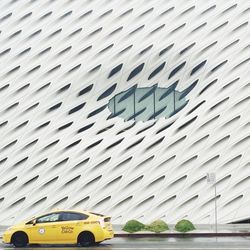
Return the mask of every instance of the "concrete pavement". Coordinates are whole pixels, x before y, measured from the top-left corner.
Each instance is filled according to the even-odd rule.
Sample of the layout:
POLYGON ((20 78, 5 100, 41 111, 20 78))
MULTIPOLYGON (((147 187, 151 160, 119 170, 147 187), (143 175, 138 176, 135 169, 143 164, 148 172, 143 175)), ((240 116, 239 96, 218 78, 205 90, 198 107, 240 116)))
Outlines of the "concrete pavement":
MULTIPOLYGON (((192 231, 193 237, 190 233, 186 233, 184 237, 177 237, 176 233, 173 229, 175 225, 170 225, 170 230, 166 233, 170 235, 161 234, 162 237, 156 237, 156 234, 148 232, 143 232, 144 234, 143 238, 137 236, 141 233, 132 234, 127 237, 125 232, 121 231, 121 225, 114 225, 114 229, 117 237, 111 240, 104 242, 100 245, 88 248, 82 248, 75 246, 71 246, 59 245, 61 246, 43 245, 29 246, 24 249, 35 250, 35 249, 44 250, 50 250, 54 249, 67 250, 81 249, 98 250, 185 250, 250 250, 250 237, 242 236, 245 234, 250 232, 250 224, 233 224, 231 225, 218 225, 218 234, 226 233, 230 235, 230 237, 208 237, 210 236, 214 236, 214 227, 210 225, 196 225, 196 230, 192 231), (235 237, 237 233, 243 235, 240 237, 235 237), (206 236, 206 237, 199 236, 200 233, 206 236)), ((5 245, 0 243, 0 250, 14 250, 13 245, 5 245)), ((0 236, 6 228, 6 226, 0 226, 0 236)))
MULTIPOLYGON (((34 250, 36 249, 43 250, 55 249, 66 250, 82 249, 97 250, 147 250, 216 250, 250 250, 250 238, 244 237, 228 237, 226 238, 147 238, 143 239, 123 238, 115 238, 111 240, 104 242, 97 246, 87 248, 83 248, 75 246, 58 246, 44 245, 30 246, 24 249, 34 250)), ((15 249, 12 246, 0 244, 0 249, 9 250, 15 249)))

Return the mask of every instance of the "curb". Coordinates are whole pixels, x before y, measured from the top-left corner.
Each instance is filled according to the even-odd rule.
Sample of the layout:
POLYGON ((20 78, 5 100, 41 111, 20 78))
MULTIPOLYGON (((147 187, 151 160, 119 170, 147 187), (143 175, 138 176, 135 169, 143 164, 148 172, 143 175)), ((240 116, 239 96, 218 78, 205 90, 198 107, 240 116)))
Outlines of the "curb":
POLYGON ((250 237, 250 232, 245 232, 243 233, 156 233, 152 234, 138 233, 133 234, 131 233, 120 233, 114 234, 114 237, 119 238, 163 238, 186 238, 205 237, 250 237))

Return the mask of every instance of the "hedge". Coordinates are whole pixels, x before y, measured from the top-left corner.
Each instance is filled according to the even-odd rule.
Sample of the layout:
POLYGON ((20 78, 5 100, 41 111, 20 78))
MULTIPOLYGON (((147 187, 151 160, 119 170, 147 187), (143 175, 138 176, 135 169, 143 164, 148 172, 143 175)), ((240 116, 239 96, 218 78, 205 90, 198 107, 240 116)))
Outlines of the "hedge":
POLYGON ((191 231, 195 229, 194 225, 188 220, 182 219, 184 220, 179 221, 175 226, 175 230, 179 232, 186 232, 191 231))
POLYGON ((157 220, 155 221, 150 224, 145 226, 145 230, 151 231, 157 233, 163 232, 167 230, 169 230, 169 229, 168 225, 163 221, 161 220, 157 220))
POLYGON ((127 232, 132 233, 144 230, 145 229, 145 225, 142 223, 136 220, 131 220, 127 222, 122 229, 122 230, 127 232))

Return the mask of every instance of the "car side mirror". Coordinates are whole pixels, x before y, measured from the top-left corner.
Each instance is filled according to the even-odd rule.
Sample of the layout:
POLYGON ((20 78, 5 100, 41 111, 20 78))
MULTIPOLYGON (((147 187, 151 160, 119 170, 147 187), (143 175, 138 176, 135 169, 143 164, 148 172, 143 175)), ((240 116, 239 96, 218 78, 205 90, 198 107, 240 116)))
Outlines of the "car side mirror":
POLYGON ((35 226, 36 224, 36 219, 35 219, 32 221, 32 225, 35 226))

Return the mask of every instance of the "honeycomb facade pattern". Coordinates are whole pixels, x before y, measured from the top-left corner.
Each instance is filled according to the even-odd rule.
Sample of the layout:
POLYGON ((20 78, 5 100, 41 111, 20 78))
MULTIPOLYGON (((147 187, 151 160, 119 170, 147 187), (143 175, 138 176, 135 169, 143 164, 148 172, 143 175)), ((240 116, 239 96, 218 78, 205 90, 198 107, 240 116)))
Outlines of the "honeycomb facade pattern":
POLYGON ((214 190, 206 181, 206 172, 216 172, 217 184, 218 223, 233 222, 249 218, 250 192, 250 33, 249 25, 250 2, 243 0, 189 0, 129 0, 35 0, 1 0, 0 5, 0 173, 0 224, 12 224, 24 218, 55 208, 81 208, 112 215, 114 223, 123 223, 132 217, 145 223, 160 218, 172 224, 185 217, 196 223, 214 223, 214 190), (136 85, 140 88, 149 88, 156 85, 160 88, 173 88, 180 92, 193 88, 187 95, 188 104, 181 110, 166 120, 163 116, 157 120, 141 121, 125 121, 118 116, 110 118, 111 113, 107 106, 114 96, 136 85))

